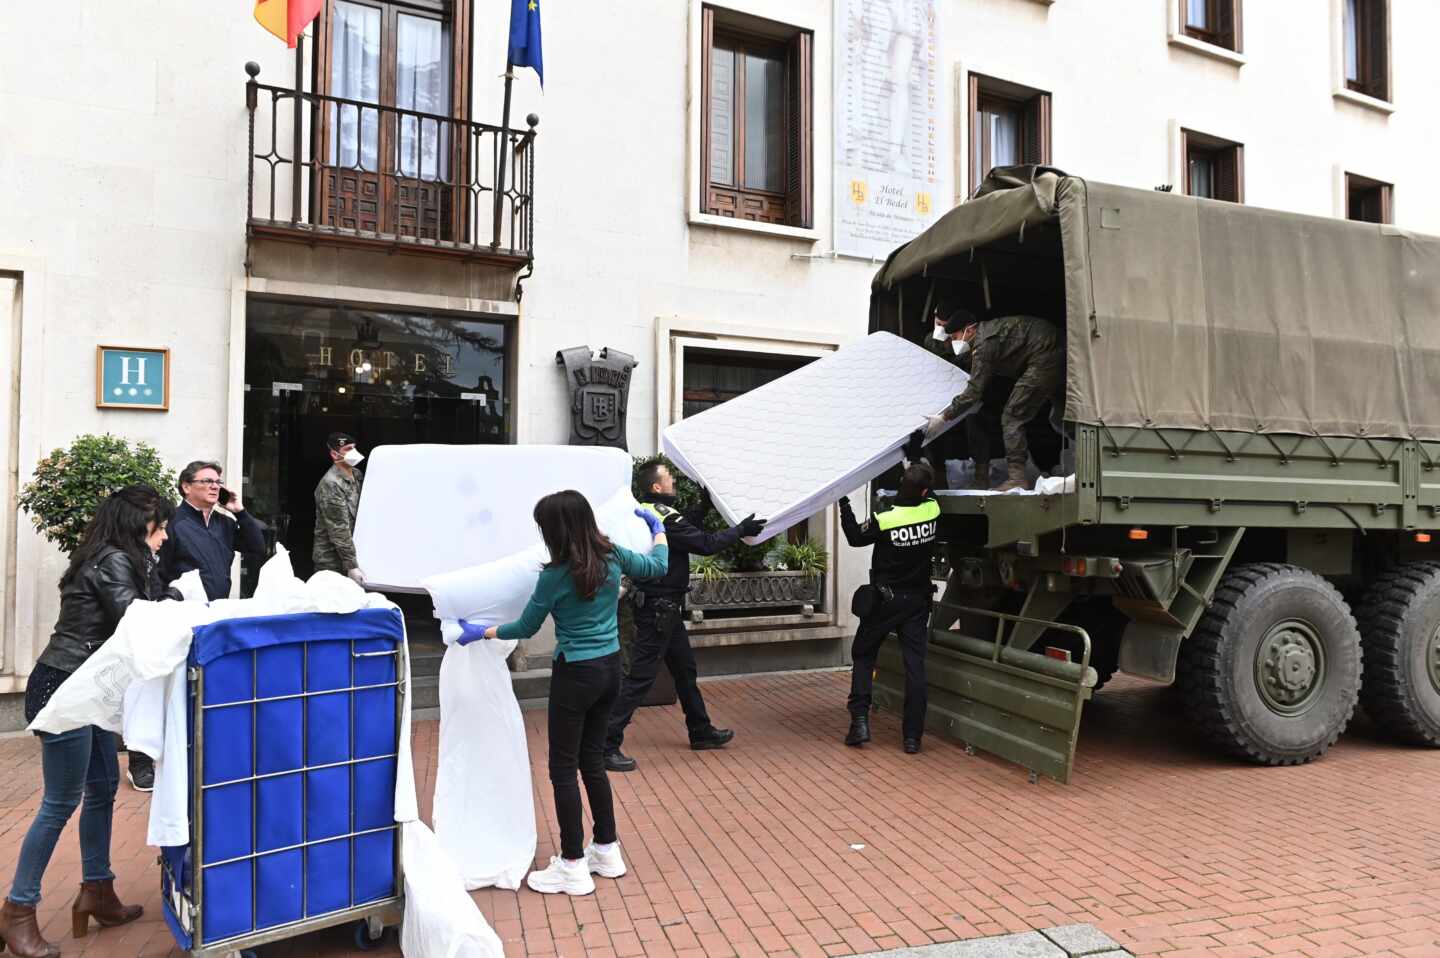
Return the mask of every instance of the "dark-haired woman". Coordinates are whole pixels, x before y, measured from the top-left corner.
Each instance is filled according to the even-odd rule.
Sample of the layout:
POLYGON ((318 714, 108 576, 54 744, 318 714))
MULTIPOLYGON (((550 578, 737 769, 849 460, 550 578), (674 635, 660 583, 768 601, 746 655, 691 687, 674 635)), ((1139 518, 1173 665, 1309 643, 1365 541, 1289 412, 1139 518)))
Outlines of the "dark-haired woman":
MULTIPOLYGON (((138 920, 143 908, 119 902, 109 861, 114 799, 119 779, 116 734, 91 725, 59 734, 40 732, 43 781, 42 803, 22 843, 12 888, 0 912, 0 941, 17 958, 52 958, 61 952, 42 937, 36 918, 42 878, 63 828, 84 799, 79 824, 83 884, 71 910, 74 936, 84 937, 92 917, 105 928, 138 920)), ((148 485, 130 485, 112 494, 100 505, 60 581, 61 607, 56 626, 27 683, 25 709, 27 723, 33 720, 61 684, 111 636, 129 605, 136 599, 159 599, 164 592, 155 569, 155 554, 166 539, 166 526, 173 512, 173 504, 148 485)))
POLYGON ((548 615, 554 618, 557 643, 549 695, 549 767, 561 837, 561 854, 552 858, 548 867, 531 873, 526 882, 536 892, 584 895, 595 892, 592 873, 618 879, 626 870, 617 839, 613 801, 602 754, 610 710, 619 692, 621 676, 617 608, 622 574, 641 579, 661 577, 668 567, 668 549, 660 516, 647 509, 635 510, 647 522, 654 540, 650 555, 640 555, 613 544, 599 532, 590 503, 578 492, 569 489, 540 499, 533 514, 551 556, 520 619, 497 627, 466 624, 463 642, 477 638, 522 639, 534 635, 548 615), (585 846, 577 768, 584 782, 594 822, 593 844, 585 846))

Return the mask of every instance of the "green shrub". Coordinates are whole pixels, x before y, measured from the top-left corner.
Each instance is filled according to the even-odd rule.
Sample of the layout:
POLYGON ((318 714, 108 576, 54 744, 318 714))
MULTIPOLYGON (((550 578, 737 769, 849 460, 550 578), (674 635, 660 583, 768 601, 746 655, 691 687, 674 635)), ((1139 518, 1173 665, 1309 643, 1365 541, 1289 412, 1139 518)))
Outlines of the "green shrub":
POLYGON ((129 443, 123 438, 107 435, 81 435, 66 449, 56 449, 38 462, 32 480, 22 488, 17 504, 29 515, 34 526, 46 539, 57 544, 67 555, 74 550, 100 502, 112 493, 129 484, 147 483, 167 497, 174 497, 175 474, 167 469, 154 448, 143 442, 129 443))
POLYGON ((817 544, 807 542, 803 543, 786 543, 777 550, 776 557, 777 568, 784 571, 804 572, 814 576, 824 575, 828 567, 828 553, 817 544))

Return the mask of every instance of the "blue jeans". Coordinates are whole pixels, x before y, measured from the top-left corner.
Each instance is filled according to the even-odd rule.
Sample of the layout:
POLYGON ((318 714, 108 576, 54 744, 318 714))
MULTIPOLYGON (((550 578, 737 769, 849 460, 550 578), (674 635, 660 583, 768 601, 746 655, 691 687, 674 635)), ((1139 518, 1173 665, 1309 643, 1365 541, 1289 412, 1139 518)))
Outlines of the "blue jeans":
POLYGON ((38 733, 42 743, 43 797, 39 811, 21 846, 10 901, 33 908, 40 900, 41 882, 59 837, 75 809, 83 803, 79 827, 83 881, 113 880, 110 852, 113 807, 119 779, 116 735, 91 725, 60 734, 38 733))

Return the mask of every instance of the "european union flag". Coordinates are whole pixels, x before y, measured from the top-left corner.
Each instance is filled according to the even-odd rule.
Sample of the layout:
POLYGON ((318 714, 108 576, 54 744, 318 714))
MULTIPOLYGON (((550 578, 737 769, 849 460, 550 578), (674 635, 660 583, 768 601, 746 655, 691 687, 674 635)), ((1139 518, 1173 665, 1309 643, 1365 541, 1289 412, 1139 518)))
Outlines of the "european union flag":
POLYGON ((536 70, 543 89, 543 65, 539 0, 512 0, 509 40, 508 61, 516 67, 530 67, 536 70))

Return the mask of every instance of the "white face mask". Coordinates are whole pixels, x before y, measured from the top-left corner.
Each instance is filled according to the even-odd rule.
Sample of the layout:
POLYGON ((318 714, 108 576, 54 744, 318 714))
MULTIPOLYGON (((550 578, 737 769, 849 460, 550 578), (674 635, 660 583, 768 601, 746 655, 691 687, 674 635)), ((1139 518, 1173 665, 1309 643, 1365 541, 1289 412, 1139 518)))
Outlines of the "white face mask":
POLYGON ((365 459, 365 456, 356 449, 352 448, 344 454, 343 459, 345 463, 353 468, 365 459))

